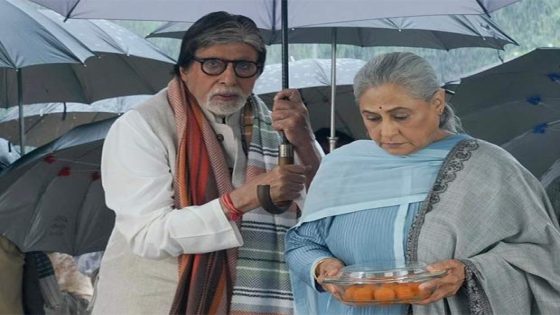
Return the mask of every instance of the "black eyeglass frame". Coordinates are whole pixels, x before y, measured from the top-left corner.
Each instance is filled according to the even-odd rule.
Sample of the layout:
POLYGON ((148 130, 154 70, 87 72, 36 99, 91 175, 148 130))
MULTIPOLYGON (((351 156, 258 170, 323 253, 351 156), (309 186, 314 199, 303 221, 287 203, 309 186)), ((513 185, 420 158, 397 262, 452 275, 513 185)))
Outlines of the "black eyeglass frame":
POLYGON ((211 57, 213 58, 205 58, 193 57, 192 59, 200 64, 202 72, 210 76, 216 76, 220 75, 225 72, 229 64, 232 63, 234 71, 237 77, 242 78, 250 78, 255 76, 262 69, 262 65, 260 65, 256 62, 251 61, 247 60, 231 60, 219 58, 211 57), (218 61, 224 64, 223 69, 218 73, 210 73, 205 70, 204 65, 206 61, 218 61), (255 66, 255 72, 250 75, 240 75, 237 66, 242 63, 246 63, 251 64, 255 66))

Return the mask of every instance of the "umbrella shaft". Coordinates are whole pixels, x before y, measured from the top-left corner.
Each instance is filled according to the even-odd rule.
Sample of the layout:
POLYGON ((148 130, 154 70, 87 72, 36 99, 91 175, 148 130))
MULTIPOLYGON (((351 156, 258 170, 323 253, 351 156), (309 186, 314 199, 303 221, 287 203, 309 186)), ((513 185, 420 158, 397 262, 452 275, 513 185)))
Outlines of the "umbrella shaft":
POLYGON ((23 101, 23 96, 22 73, 22 69, 17 69, 17 74, 18 96, 18 101, 19 119, 19 123, 20 145, 20 156, 23 156, 25 153, 25 126, 24 122, 23 101))

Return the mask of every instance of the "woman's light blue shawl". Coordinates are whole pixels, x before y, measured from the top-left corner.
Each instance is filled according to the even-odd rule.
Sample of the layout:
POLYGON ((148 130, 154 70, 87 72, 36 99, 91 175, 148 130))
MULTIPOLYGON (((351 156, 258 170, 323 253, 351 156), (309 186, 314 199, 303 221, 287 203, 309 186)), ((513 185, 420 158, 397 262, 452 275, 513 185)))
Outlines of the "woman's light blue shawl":
POLYGON ((450 149, 467 135, 453 135, 433 143, 421 150, 405 156, 391 155, 378 146, 373 140, 359 140, 338 149, 325 157, 312 183, 305 201, 303 213, 298 225, 326 217, 354 212, 369 209, 420 202, 425 199, 435 180, 437 173, 450 149))

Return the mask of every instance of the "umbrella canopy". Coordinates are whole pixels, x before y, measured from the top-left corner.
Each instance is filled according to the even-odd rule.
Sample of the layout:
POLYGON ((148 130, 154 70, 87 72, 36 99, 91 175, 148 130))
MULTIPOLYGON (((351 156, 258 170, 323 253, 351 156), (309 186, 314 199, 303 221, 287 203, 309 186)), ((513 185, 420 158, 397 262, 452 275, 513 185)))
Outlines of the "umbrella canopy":
MULTIPOLYGON (((6 107, 16 105, 23 111, 23 104, 47 102, 70 101, 88 103, 105 98, 127 95, 155 93, 168 82, 173 61, 144 39, 107 21, 90 21, 82 20, 63 23, 61 17, 52 12, 41 12, 19 0, 0 0, 0 106, 6 107)), ((23 135, 24 131, 23 113, 20 113, 21 146, 24 147, 23 135)))
POLYGON ((193 22, 205 14, 215 11, 224 11, 247 16, 254 20, 260 28, 269 29, 281 29, 281 20, 280 15, 282 2, 287 2, 289 21, 288 27, 297 27, 316 24, 401 16, 413 16, 459 14, 481 15, 501 8, 520 0, 432 0, 428 2, 409 0, 368 0, 342 0, 338 1, 308 0, 187 0, 180 1, 172 0, 63 0, 59 1, 45 0, 31 0, 70 18, 93 18, 114 19, 193 22))
MULTIPOLYGON (((51 102, 70 102, 91 103, 97 100, 125 95, 154 94, 167 84, 174 61, 146 40, 113 23, 101 20, 97 21, 75 20, 64 22, 62 17, 53 12, 44 10, 39 13, 31 9, 24 12, 30 12, 35 15, 42 15, 54 29, 65 35, 53 34, 57 38, 71 35, 75 40, 74 44, 89 53, 79 63, 59 62, 48 62, 38 63, 33 66, 19 63, 14 66, 0 68, 0 106, 6 107, 18 104, 18 91, 17 72, 22 74, 21 90, 23 104, 51 102)), ((26 37, 19 35, 19 43, 6 43, 2 39, 2 45, 25 54, 43 54, 44 47, 28 47, 28 43, 33 42, 35 37, 43 38, 41 33, 34 36, 26 37)), ((11 25, 8 24, 0 29, 9 30, 14 33, 11 25)), ((5 23, 0 19, 0 25, 5 23)))
MULTIPOLYGON (((43 103, 28 105, 24 105, 26 143, 28 146, 39 147, 59 137, 63 134, 71 129, 80 125, 102 120, 120 115, 137 105, 150 96, 148 95, 141 95, 139 96, 128 96, 103 100, 95 102, 91 104, 71 103, 43 103)), ((0 136, 13 143, 17 142, 19 138, 19 128, 18 123, 19 115, 18 108, 10 107, 0 119, 0 136)))
MULTIPOLYGON (((94 56, 93 52, 85 47, 64 29, 60 29, 55 23, 21 0, 1 0, 0 5, 0 68, 17 69, 44 64, 73 63, 82 63, 88 58, 94 56)), ((6 94, 2 91, 0 99, 0 106, 6 106, 6 94)))
MULTIPOLYGON (((226 11, 236 14, 242 14, 254 20, 258 28, 274 30, 282 29, 282 58, 283 68, 282 75, 284 88, 290 87, 288 77, 288 29, 319 24, 396 17, 446 15, 453 14, 479 15, 488 13, 520 0, 433 0, 428 3, 422 1, 400 0, 334 0, 330 1, 308 0, 187 0, 183 1, 163 0, 139 0, 135 1, 91 0, 87 1, 71 0, 53 2, 48 0, 31 0, 56 11, 69 18, 95 18, 194 22, 207 13, 215 11, 226 11)), ((337 53, 333 47, 333 61, 337 53)), ((330 111, 334 113, 334 103, 330 111)))
POLYGON ((465 130, 472 135, 500 145, 529 130, 550 122, 560 120, 560 48, 539 48, 519 57, 468 76, 461 79, 459 84, 454 87, 455 95, 450 99, 462 121, 465 130))
POLYGON ((537 178, 541 178, 546 171, 550 168, 552 164, 560 158, 560 120, 552 122, 546 123, 529 130, 502 145, 502 147, 508 151, 537 178))
POLYGON ((101 184, 99 168, 102 144, 108 130, 115 119, 111 119, 90 124, 79 126, 52 142, 33 151, 14 162, 0 174, 0 233, 12 241, 23 251, 50 251, 61 252, 73 255, 104 250, 114 224, 114 213, 106 207, 103 190, 101 184))
MULTIPOLYGON (((331 68, 331 59, 305 59, 288 63, 291 86, 299 90, 308 109, 311 122, 314 131, 323 128, 330 128, 331 68)), ((359 111, 354 98, 352 85, 355 74, 366 62, 362 60, 345 58, 339 58, 336 63, 337 71, 336 83, 337 87, 336 99, 335 128, 346 133, 354 138, 361 138, 365 137, 365 131, 359 111)), ((260 96, 268 104, 272 104, 273 97, 281 88, 281 64, 268 65, 255 84, 254 92, 260 96)))
MULTIPOLYGON (((354 20, 336 23, 326 23, 315 25, 290 28, 288 32, 288 42, 292 44, 297 43, 333 43, 333 36, 336 31, 336 44, 343 44, 361 46, 401 46, 430 48, 447 50, 464 47, 484 47, 502 49, 506 44, 517 43, 512 39, 487 17, 475 15, 470 16, 458 15, 443 15, 441 16, 425 16, 360 20, 354 20)), ((182 38, 185 32, 193 24, 186 22, 167 22, 152 32, 146 37, 182 38)), ((260 29, 267 45, 281 43, 280 30, 260 29)))

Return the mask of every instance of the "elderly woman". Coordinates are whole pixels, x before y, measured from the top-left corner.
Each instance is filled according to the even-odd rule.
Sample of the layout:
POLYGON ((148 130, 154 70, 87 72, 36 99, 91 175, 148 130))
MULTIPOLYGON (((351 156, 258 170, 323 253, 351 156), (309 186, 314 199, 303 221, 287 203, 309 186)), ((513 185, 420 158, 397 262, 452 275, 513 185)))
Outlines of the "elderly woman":
POLYGON ((297 312, 301 314, 406 314, 410 311, 416 314, 557 314, 560 309, 560 238, 559 227, 543 188, 535 178, 509 154, 495 145, 456 132, 456 117, 445 101, 444 90, 440 88, 433 68, 423 59, 411 53, 390 53, 374 58, 361 69, 354 80, 354 91, 364 123, 372 140, 357 141, 334 151, 324 159, 309 191, 300 222, 287 233, 286 259, 290 268, 297 312), (350 306, 340 302, 332 285, 321 285, 324 278, 337 275, 343 266, 386 260, 429 263, 429 270, 447 270, 446 276, 422 284, 419 289, 428 296, 412 305, 396 304, 389 306, 350 306))

